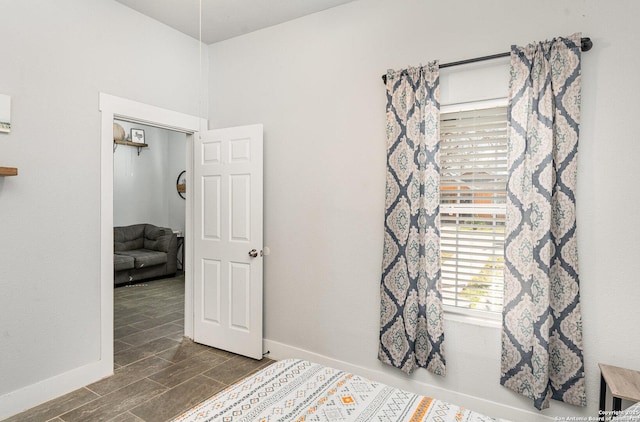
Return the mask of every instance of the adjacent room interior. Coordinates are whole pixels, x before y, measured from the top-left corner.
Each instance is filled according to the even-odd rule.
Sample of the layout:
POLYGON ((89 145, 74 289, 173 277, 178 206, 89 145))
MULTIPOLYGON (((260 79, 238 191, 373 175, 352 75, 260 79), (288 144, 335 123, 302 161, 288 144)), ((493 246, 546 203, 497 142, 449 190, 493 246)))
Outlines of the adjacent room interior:
POLYGON ((178 270, 184 271, 184 253, 186 198, 186 134, 151 126, 114 120, 113 169, 113 215, 114 235, 121 244, 121 248, 116 248, 114 258, 116 267, 115 284, 119 285, 149 278, 175 275, 178 270), (149 232, 159 229, 164 229, 173 235, 164 242, 151 243, 135 242, 135 238, 149 238, 149 232), (142 255, 138 252, 127 253, 127 250, 140 250, 148 247, 153 249, 148 255, 142 255), (164 256, 160 253, 167 253, 171 247, 170 256, 164 256), (167 268, 154 267, 165 263, 167 268), (158 271, 149 270, 151 266, 158 271), (141 262, 134 262, 136 257, 141 262))

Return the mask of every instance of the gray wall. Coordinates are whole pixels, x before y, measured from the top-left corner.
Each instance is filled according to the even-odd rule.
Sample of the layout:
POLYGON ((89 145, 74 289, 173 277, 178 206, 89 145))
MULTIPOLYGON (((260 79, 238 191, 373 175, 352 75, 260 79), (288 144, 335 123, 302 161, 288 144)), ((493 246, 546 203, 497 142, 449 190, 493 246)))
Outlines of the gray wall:
POLYGON ((39 382, 65 374, 77 374, 82 380, 84 368, 100 360, 100 127, 99 96, 102 92, 193 115, 199 112, 199 100, 206 85, 199 82, 199 42, 131 10, 112 0, 45 0, 13 1, 1 0, 0 5, 2 50, 3 58, 0 62, 0 92, 12 96, 12 133, 0 135, 0 166, 19 167, 18 177, 0 178, 0 358, 0 419, 6 405, 15 403, 12 393, 38 387, 39 382))
POLYGON ((114 153, 114 226, 123 226, 141 223, 149 223, 163 227, 167 227, 184 232, 185 222, 185 202, 177 193, 175 184, 178 174, 186 168, 186 135, 174 131, 121 121, 117 121, 129 135, 131 128, 143 129, 148 147, 142 148, 139 155, 137 147, 118 145, 114 153))
MULTIPOLYGON (((505 409, 495 403, 529 411, 531 404, 499 386, 499 329, 448 318, 446 322, 449 372, 444 380, 420 371, 410 379, 376 362, 384 189, 384 88, 379 77, 388 67, 399 68, 439 58, 442 62, 505 51, 512 45, 580 31, 594 39, 594 50, 584 55, 582 133, 578 193, 578 215, 589 408, 583 410, 555 403, 542 416, 596 415, 599 361, 640 369, 640 334, 636 322, 640 285, 634 282, 638 269, 640 227, 632 219, 639 204, 636 184, 640 151, 635 125, 640 87, 635 78, 640 62, 632 47, 640 41, 640 32, 633 20, 640 12, 640 4, 632 1, 542 0, 532 6, 519 1, 441 2, 362 0, 210 47, 211 128, 262 122, 265 128, 265 241, 273 250, 265 262, 265 334, 267 341, 351 364, 390 378, 392 382, 461 403, 486 399, 486 411, 505 409)), ((99 360, 100 253, 100 166, 98 92, 103 92, 194 115, 199 114, 198 98, 207 93, 199 82, 198 43, 111 0, 32 0, 28 2, 0 0, 1 30, 4 60, 0 60, 0 93, 12 95, 12 133, 0 135, 0 165, 18 167, 21 175, 0 180, 0 403, 16 392, 99 360)))
MULTIPOLYGON (((265 261, 265 335, 267 343, 291 354, 305 353, 350 365, 399 385, 492 413, 517 420, 548 420, 542 416, 596 415, 599 386, 598 361, 640 369, 640 329, 637 323, 640 286, 637 282, 640 227, 632 216, 640 204, 637 187, 639 146, 636 126, 640 88, 635 74, 640 66, 640 56, 632 50, 640 38, 640 29, 632 20, 640 14, 640 3, 629 1, 602 2, 597 0, 477 1, 362 0, 210 46, 210 127, 220 127, 259 122, 265 127, 265 243, 272 249, 265 261), (537 415, 531 403, 499 385, 500 328, 448 316, 445 322, 448 371, 444 379, 420 370, 410 378, 377 362, 380 276, 383 239, 385 167, 385 89, 380 77, 389 68, 401 68, 439 59, 442 63, 508 51, 511 44, 523 44, 580 31, 594 40, 594 49, 583 56, 582 129, 578 189, 578 215, 588 407, 583 409, 554 402, 549 409, 537 415)), ((488 81, 479 75, 470 87, 455 77, 459 69, 443 70, 443 96, 462 100, 488 81)), ((497 65, 494 76, 507 82, 506 67, 497 65)))

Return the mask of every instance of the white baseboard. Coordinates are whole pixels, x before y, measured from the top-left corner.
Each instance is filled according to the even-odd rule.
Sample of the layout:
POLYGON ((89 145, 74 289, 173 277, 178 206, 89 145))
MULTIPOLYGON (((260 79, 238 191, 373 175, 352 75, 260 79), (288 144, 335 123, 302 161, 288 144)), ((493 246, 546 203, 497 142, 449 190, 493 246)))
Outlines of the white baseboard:
POLYGON ((83 387, 113 374, 113 363, 111 359, 111 362, 105 361, 99 361, 67 372, 8 393, 0 396, 0 420, 4 419, 83 387))
POLYGON ((265 352, 269 351, 268 357, 277 360, 296 358, 307 360, 352 373, 398 388, 414 392, 423 391, 428 391, 430 396, 461 405, 487 415, 499 415, 507 420, 516 421, 541 422, 553 421, 557 419, 485 399, 449 390, 414 380, 394 376, 380 370, 346 362, 271 340, 265 339, 263 345, 265 352))

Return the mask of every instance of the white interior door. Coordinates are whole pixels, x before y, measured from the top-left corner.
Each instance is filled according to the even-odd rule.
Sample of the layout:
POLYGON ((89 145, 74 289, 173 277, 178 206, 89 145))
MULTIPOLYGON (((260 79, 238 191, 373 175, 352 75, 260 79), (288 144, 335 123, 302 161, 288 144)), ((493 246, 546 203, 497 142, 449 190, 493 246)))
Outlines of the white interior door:
POLYGON ((263 241, 263 125, 252 125, 203 132, 195 135, 194 154, 194 254, 194 341, 256 359, 262 359, 263 263, 262 253, 263 241))

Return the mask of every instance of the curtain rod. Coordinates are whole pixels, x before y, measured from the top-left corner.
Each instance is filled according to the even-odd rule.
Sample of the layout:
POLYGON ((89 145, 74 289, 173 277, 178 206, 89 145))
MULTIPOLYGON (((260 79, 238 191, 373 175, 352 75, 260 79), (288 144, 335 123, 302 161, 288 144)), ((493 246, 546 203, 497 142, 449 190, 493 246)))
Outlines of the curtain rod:
MULTIPOLYGON (((444 68, 467 64, 479 62, 489 60, 510 56, 510 52, 505 52, 492 55, 463 60, 449 63, 440 64, 439 68, 444 68)), ((584 36, 581 40, 581 51, 585 52, 591 50, 593 43, 590 38, 584 36)), ((387 76, 385 73, 382 77, 383 83, 386 84, 387 76)))

